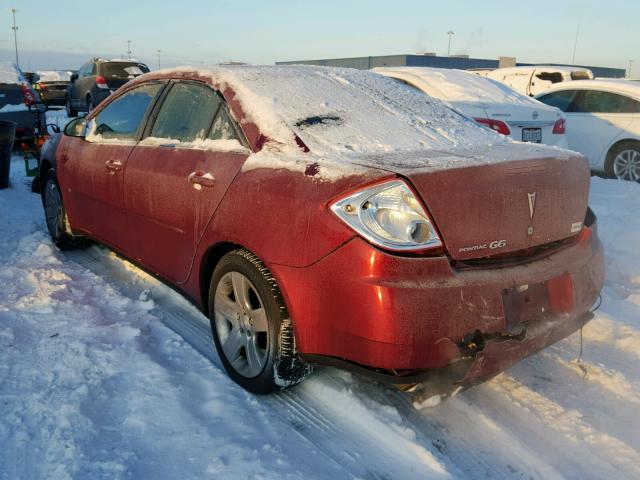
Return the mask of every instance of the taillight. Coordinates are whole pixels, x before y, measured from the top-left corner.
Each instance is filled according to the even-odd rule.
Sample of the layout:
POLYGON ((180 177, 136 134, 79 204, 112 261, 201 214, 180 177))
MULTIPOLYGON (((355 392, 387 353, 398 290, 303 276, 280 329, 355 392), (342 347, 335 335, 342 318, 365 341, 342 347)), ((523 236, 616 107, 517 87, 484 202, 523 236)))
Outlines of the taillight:
POLYGON ((103 76, 99 75, 96 78, 96 84, 98 88, 107 89, 108 87, 106 80, 103 76))
POLYGON ((552 133, 555 134, 566 134, 566 119, 562 118, 556 121, 554 125, 552 133))
POLYGON ((473 118, 476 122, 488 127, 494 131, 500 134, 505 135, 509 135, 510 131, 506 123, 499 120, 490 119, 486 118, 473 118))
POLYGON ((365 188, 340 199, 330 206, 331 210, 344 222, 356 232, 372 243, 381 247, 397 251, 415 251, 438 248, 444 246, 431 219, 410 188, 403 180, 394 179, 365 188))
POLYGON ((31 88, 27 85, 22 83, 21 88, 25 105, 28 107, 34 104, 36 100, 35 94, 31 88))

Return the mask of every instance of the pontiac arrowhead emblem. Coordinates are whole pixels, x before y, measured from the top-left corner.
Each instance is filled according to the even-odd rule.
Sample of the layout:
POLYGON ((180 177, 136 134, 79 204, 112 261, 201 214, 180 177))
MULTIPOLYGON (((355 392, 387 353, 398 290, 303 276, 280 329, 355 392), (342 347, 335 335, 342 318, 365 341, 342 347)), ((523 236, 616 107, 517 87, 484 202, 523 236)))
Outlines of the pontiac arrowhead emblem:
POLYGON ((532 220, 534 215, 536 199, 536 192, 532 192, 534 193, 528 193, 529 211, 530 215, 530 219, 532 220))

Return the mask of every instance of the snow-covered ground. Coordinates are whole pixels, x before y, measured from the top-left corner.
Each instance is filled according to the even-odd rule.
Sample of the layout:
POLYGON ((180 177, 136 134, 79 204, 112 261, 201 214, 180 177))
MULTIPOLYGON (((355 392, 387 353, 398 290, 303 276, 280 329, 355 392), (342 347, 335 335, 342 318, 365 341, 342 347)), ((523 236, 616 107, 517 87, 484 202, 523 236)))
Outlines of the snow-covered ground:
POLYGON ((607 248, 607 279, 598 316, 585 329, 583 363, 576 363, 580 338, 577 334, 521 363, 495 379, 432 408, 416 410, 407 395, 336 369, 322 369, 297 388, 264 398, 248 394, 227 378, 213 349, 206 319, 178 294, 98 245, 83 251, 63 253, 53 247, 47 235, 39 197, 30 192, 19 156, 12 164, 12 188, 0 191, 0 479, 188 479, 195 478, 238 479, 357 478, 366 480, 428 478, 607 479, 640 477, 640 215, 640 185, 593 178, 591 203, 599 217, 600 234, 607 248))

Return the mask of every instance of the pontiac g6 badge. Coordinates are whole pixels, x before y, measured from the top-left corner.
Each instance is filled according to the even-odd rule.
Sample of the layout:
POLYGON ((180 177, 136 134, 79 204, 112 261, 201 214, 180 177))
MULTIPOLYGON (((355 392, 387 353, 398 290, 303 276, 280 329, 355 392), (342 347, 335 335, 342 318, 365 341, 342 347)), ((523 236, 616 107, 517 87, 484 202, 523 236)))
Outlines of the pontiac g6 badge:
MULTIPOLYGON (((529 209, 530 220, 533 220, 534 212, 535 212, 536 196, 536 192, 531 192, 533 193, 528 193, 528 197, 529 209)), ((532 225, 530 225, 527 229, 527 235, 529 236, 533 235, 534 229, 532 225)))

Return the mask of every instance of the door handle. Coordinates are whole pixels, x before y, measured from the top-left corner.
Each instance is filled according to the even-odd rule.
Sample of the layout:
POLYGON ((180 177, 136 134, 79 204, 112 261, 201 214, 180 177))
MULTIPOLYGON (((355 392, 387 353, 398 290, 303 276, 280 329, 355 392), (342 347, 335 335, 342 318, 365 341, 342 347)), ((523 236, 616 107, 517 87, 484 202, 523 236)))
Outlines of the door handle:
POLYGON ((208 173, 197 171, 191 173, 188 177, 188 181, 199 191, 203 186, 209 188, 215 186, 215 179, 212 174, 208 173))
POLYGON ((105 167, 110 173, 114 173, 122 169, 123 167, 122 163, 118 160, 107 160, 105 163, 105 167))

